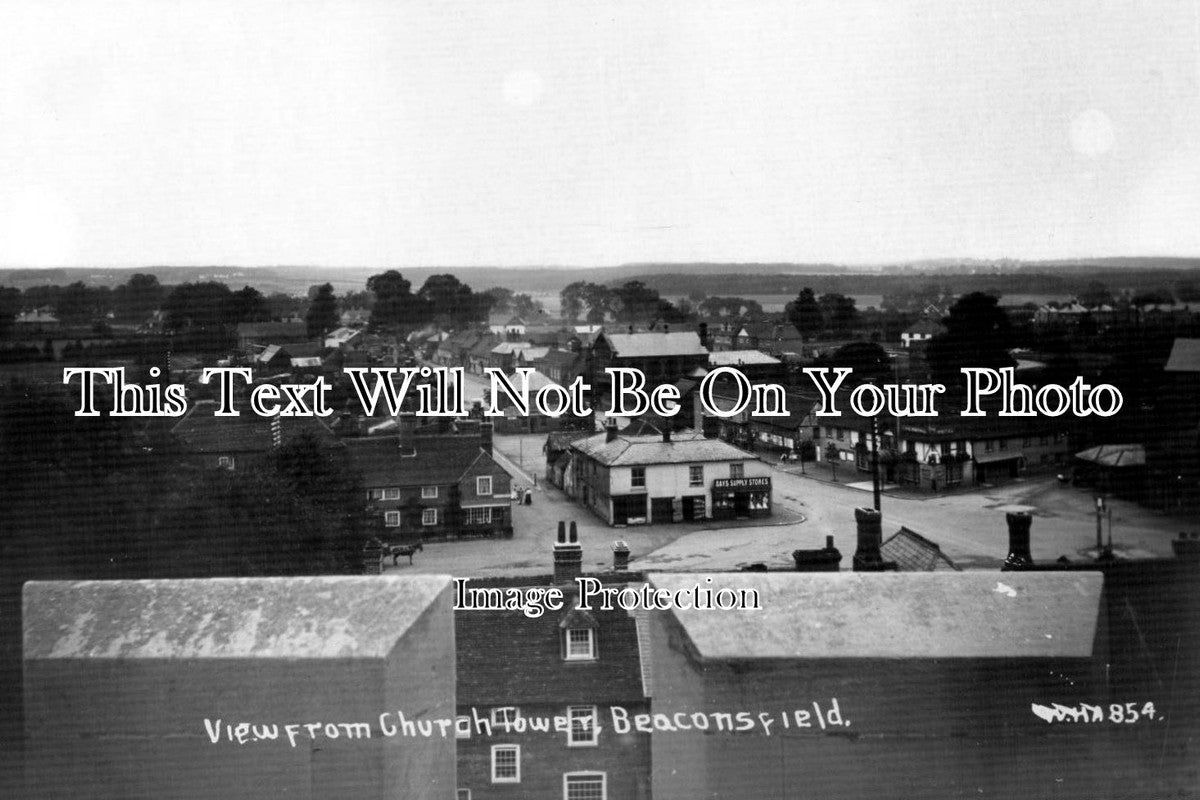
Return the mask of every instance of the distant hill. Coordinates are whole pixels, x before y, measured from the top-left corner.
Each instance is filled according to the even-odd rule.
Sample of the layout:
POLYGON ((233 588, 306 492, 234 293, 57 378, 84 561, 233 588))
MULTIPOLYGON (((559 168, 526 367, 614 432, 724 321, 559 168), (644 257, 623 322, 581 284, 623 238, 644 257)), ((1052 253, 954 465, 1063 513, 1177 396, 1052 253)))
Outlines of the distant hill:
MULTIPOLYGON (((819 292, 882 293, 906 282, 970 276, 968 280, 954 280, 955 290, 960 285, 976 288, 995 288, 1017 293, 1034 282, 1046 291, 1071 291, 1094 277, 1117 289, 1155 288, 1181 279, 1200 280, 1200 258, 1152 257, 1111 257, 1030 262, 1010 260, 940 259, 877 265, 841 265, 828 263, 648 262, 584 268, 556 266, 508 267, 470 266, 403 267, 398 269, 417 289, 430 275, 451 273, 477 291, 497 286, 535 294, 556 294, 569 283, 581 280, 610 284, 639 280, 666 295, 679 295, 699 290, 711 295, 772 295, 797 293, 804 286, 811 286, 819 292)), ((367 278, 385 268, 273 265, 269 266, 149 266, 134 268, 83 267, 40 269, 0 269, 0 285, 24 288, 40 285, 66 285, 80 280, 89 285, 119 286, 137 272, 154 274, 165 285, 212 280, 220 281, 235 289, 248 284, 267 294, 278 292, 302 296, 311 285, 330 282, 338 293, 365 288, 367 278)))

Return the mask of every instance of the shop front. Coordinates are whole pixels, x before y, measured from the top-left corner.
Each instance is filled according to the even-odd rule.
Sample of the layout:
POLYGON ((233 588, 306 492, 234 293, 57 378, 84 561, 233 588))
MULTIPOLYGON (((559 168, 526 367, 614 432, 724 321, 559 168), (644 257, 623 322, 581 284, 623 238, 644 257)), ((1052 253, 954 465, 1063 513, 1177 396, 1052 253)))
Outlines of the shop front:
POLYGON ((712 515, 714 519, 730 519, 764 517, 771 516, 771 477, 746 477, 714 480, 712 484, 712 515))

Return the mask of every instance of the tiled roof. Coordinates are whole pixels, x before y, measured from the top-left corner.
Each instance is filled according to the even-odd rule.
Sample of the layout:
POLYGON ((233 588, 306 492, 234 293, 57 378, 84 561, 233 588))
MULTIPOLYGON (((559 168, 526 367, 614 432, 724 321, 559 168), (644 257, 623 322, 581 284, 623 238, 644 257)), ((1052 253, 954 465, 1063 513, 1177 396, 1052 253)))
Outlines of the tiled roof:
POLYGON ((602 433, 572 443, 571 448, 608 466, 646 465, 673 463, 692 463, 755 459, 753 455, 719 439, 707 439, 700 432, 679 433, 669 442, 663 442, 661 435, 649 436, 627 436, 620 434, 611 441, 607 441, 607 433, 602 433))
POLYGON ((602 335, 609 343, 616 355, 623 358, 692 355, 705 355, 709 352, 701 343, 699 336, 695 331, 675 331, 666 333, 659 332, 627 333, 603 333, 602 335))
POLYGON ((757 350, 734 350, 713 352, 709 354, 709 364, 713 367, 747 365, 777 365, 781 363, 778 359, 757 350))
MULTIPOLYGON (((235 417, 215 417, 216 403, 210 400, 197 401, 172 428, 172 433, 185 450, 194 453, 223 454, 241 452, 265 453, 273 447, 272 419, 259 416, 248 409, 242 409, 240 415, 235 417)), ((340 447, 341 443, 322 419, 312 417, 281 417, 279 421, 283 442, 287 443, 304 433, 311 434, 322 447, 340 447)))
POLYGON ((492 459, 482 451, 478 434, 465 435, 441 434, 414 437, 416 456, 401 456, 398 437, 369 437, 346 440, 347 451, 352 463, 361 474, 365 487, 390 486, 409 487, 435 484, 442 485, 454 483, 480 458, 492 459))
POLYGON ((761 608, 718 612, 691 609, 672 611, 699 658, 719 660, 885 658, 1091 658, 1100 617, 1104 575, 1098 572, 1015 572, 974 571, 921 573, 837 573, 655 574, 647 577, 654 587, 685 590, 712 577, 713 585, 735 591, 758 590, 761 608))
POLYGON ((448 576, 394 577, 221 578, 198 580, 31 582, 24 586, 25 659, 78 659, 337 658, 357 657, 384 658, 439 595, 452 589, 448 576))
POLYGON ((881 547, 882 558, 886 562, 896 562, 898 571, 905 572, 933 571, 942 570, 962 570, 944 554, 937 544, 902 526, 899 531, 884 541, 881 547))
POLYGON ((1169 358, 1164 368, 1167 372, 1200 372, 1200 339, 1190 338, 1177 338, 1174 342, 1169 358))
MULTIPOLYGON (((493 706, 550 703, 620 704, 641 701, 644 697, 635 620, 626 612, 593 610, 589 613, 596 623, 596 661, 563 661, 560 623, 577 602, 568 594, 562 612, 551 611, 536 619, 527 618, 521 611, 492 611, 458 610, 454 613, 457 656, 457 701, 459 705, 493 706)), ((488 583, 474 580, 466 586, 481 589, 488 583)))

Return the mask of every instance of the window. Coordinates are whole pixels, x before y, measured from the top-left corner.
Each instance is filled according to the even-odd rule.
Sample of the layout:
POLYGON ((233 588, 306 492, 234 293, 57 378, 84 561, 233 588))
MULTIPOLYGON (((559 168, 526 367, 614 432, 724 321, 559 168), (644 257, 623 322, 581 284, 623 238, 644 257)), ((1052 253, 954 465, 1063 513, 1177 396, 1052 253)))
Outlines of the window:
POLYGON ((506 730, 512 726, 520 715, 519 709, 512 706, 507 706, 503 707, 496 707, 491 710, 490 717, 490 721, 493 728, 500 728, 506 730))
POLYGON ((438 486, 434 485, 435 486, 421 486, 421 495, 422 499, 436 499, 439 495, 438 486))
POLYGON ((739 479, 744 478, 744 463, 730 463, 730 479, 739 479))
POLYGON ((984 449, 985 453, 989 453, 993 451, 994 447, 993 440, 985 440, 984 445, 984 449))
POLYGON ((837 441, 844 441, 844 430, 839 428, 835 428, 835 436, 837 441))
POLYGON ((704 484, 703 465, 691 465, 689 468, 689 486, 701 486, 704 484))
POLYGON ((566 630, 566 641, 565 656, 566 660, 595 660, 594 631, 589 628, 573 628, 566 630))
POLYGON ((520 747, 516 745, 494 745, 491 750, 491 775, 493 783, 520 783, 520 747))
POLYGON ((369 499, 377 501, 380 500, 398 500, 400 497, 400 488, 376 488, 369 491, 369 499))
POLYGON ((438 520, 437 509, 425 509, 422 513, 422 525, 427 526, 432 526, 437 524, 438 520))
POLYGON ((645 467, 633 467, 631 470, 631 487, 636 488, 644 488, 646 484, 646 480, 645 467))
POLYGON ((598 744, 598 715, 596 706, 569 706, 568 711, 568 718, 570 722, 570 727, 568 737, 568 745, 573 747, 582 746, 594 746, 598 744))
POLYGON ((493 493, 492 480, 492 476, 479 476, 476 480, 476 494, 483 496, 491 496, 493 493))
POLYGON ((218 467, 224 469, 233 470, 235 466, 235 462, 234 457, 228 456, 218 456, 218 467))
POLYGON ((466 509, 466 524, 471 525, 479 525, 491 523, 492 519, 491 515, 492 509, 489 507, 473 507, 466 509))
POLYGON ((461 788, 456 790, 456 800, 471 800, 471 789, 465 789, 461 788))
POLYGON ((998 440, 998 450, 1006 450, 1008 446, 1008 440, 1003 438, 998 440))
POLYGON ((399 527, 401 524, 401 515, 399 511, 389 511, 384 514, 384 522, 386 527, 399 527))
POLYGON ((564 800, 606 800, 606 774, 593 772, 564 773, 564 800))

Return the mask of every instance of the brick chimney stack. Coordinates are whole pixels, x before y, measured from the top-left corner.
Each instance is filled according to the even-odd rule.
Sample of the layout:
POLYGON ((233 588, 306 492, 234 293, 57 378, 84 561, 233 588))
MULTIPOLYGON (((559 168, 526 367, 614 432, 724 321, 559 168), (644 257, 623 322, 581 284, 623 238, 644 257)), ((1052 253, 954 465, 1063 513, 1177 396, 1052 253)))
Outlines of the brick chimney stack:
POLYGON ((401 411, 398 417, 398 444, 401 456, 416 456, 415 439, 416 416, 414 412, 407 412, 401 411))
POLYGON ((479 424, 480 436, 480 446, 483 451, 489 455, 493 453, 493 440, 494 426, 492 422, 488 421, 484 421, 479 424))
POLYGON ((569 532, 565 521, 559 521, 557 537, 553 552, 554 574, 554 584, 572 583, 581 574, 582 554, 582 548, 579 542, 576 521, 570 521, 569 532))
POLYGON ((618 434, 617 426, 615 420, 609 419, 605 423, 606 442, 612 442, 617 438, 618 434))
POLYGON ((1031 544, 1030 530, 1032 518, 1029 513, 1019 512, 1010 512, 1006 514, 1009 537, 1009 552, 1001 569, 1006 570, 1015 570, 1026 569, 1034 566, 1030 548, 1031 544))
POLYGON ((855 509, 855 516, 857 528, 857 548, 852 561, 854 571, 887 571, 896 569, 895 562, 884 562, 881 555, 882 533, 882 520, 881 513, 871 508, 860 507, 855 509))

